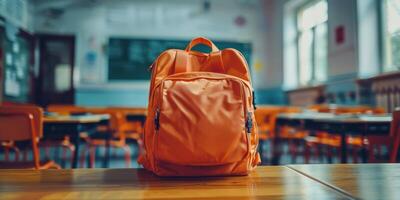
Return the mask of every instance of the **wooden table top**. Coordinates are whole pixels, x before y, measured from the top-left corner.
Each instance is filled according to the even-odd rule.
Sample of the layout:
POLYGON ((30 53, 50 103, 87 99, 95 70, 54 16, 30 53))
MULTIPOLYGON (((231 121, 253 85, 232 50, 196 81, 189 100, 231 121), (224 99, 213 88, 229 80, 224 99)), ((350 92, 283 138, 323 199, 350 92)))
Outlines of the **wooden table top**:
POLYGON ((99 122, 103 120, 107 120, 111 117, 107 114, 90 114, 88 115, 63 115, 45 116, 44 119, 44 123, 94 123, 99 122))
POLYGON ((285 166, 270 166, 266 167, 259 167, 252 173, 248 176, 224 177, 173 178, 164 178, 158 177, 143 169, 86 169, 64 170, 45 170, 41 171, 27 170, 0 170, 0 193, 1 199, 106 199, 254 199, 349 199, 349 197, 329 187, 311 179, 285 166))
POLYGON ((302 120, 315 119, 328 118, 330 119, 336 116, 332 113, 327 113, 309 112, 305 112, 301 113, 282 113, 277 116, 277 118, 283 119, 296 120, 302 120))
POLYGON ((296 120, 311 120, 319 122, 326 122, 347 123, 390 123, 392 120, 392 116, 389 114, 375 115, 371 115, 361 114, 363 115, 343 114, 321 113, 306 112, 304 113, 288 113, 280 114, 278 115, 278 119, 296 120))
POLYGON ((289 167, 301 173, 330 187, 335 188, 340 191, 357 199, 369 199, 373 200, 384 199, 400 199, 400 164, 349 164, 345 165, 337 164, 334 165, 322 164, 320 165, 290 165, 289 167))

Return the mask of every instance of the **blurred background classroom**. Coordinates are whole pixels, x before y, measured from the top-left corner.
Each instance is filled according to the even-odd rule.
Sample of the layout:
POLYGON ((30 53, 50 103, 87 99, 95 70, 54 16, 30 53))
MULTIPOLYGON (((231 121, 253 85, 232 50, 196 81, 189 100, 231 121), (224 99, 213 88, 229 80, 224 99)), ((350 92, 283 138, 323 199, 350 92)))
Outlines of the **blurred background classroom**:
POLYGON ((299 163, 396 162, 400 140, 396 107, 400 106, 400 0, 46 0, 0 0, 0 110, 0 168, 44 168, 109 167, 113 168, 130 167, 139 167, 136 161, 143 132, 143 124, 146 118, 150 75, 148 68, 160 53, 167 49, 176 48, 183 49, 192 38, 201 36, 209 38, 220 48, 234 48, 242 52, 250 67, 257 107, 256 119, 259 126, 260 142, 259 149, 264 165, 299 163), (31 119, 31 123, 17 119, 9 113, 22 113, 31 119), (11 134, 23 130, 30 134, 11 134))

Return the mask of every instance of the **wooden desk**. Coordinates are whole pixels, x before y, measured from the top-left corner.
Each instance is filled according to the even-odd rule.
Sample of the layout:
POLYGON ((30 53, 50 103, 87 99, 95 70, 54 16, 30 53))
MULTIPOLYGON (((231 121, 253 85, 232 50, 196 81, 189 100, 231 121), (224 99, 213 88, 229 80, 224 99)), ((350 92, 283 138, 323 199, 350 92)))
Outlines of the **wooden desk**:
MULTIPOLYGON (((346 136, 351 136, 383 135, 388 135, 390 131, 390 125, 393 118, 389 115, 379 115, 375 116, 367 115, 349 115, 347 114, 337 115, 329 113, 296 113, 292 114, 286 114, 278 115, 277 120, 276 133, 279 138, 279 127, 285 125, 291 126, 312 131, 324 131, 333 134, 340 135, 341 139, 341 163, 347 163, 347 147, 346 136)), ((279 163, 279 154, 278 152, 272 162, 275 164, 279 163)), ((363 149, 363 161, 366 161, 366 153, 363 149)))
POLYGON ((396 200, 400 198, 400 164, 350 164, 344 165, 340 164, 332 165, 323 164, 319 165, 290 165, 289 167, 308 177, 309 177, 321 183, 337 190, 356 199, 367 199, 376 200, 381 199, 396 200))
POLYGON ((143 128, 147 117, 147 111, 145 112, 131 113, 127 113, 126 116, 127 121, 132 122, 140 122, 140 124, 141 124, 143 128))
POLYGON ((87 123, 97 123, 104 120, 107 120, 111 117, 107 114, 91 114, 89 115, 80 115, 76 116, 72 115, 73 116, 67 115, 44 116, 44 123, 61 123, 65 124, 72 123, 82 123, 80 124, 87 123))
MULTIPOLYGON (((107 124, 109 120, 110 116, 106 114, 99 115, 84 115, 74 116, 60 115, 48 116, 44 117, 44 127, 43 129, 44 139, 61 139, 68 135, 71 138, 73 143, 75 146, 74 158, 72 164, 72 168, 77 168, 79 156, 80 133, 85 132, 90 133, 92 129, 101 124, 107 124)), ((103 166, 106 167, 108 166, 110 150, 109 145, 107 145, 106 157, 104 160, 103 166)))
POLYGON ((254 199, 350 199, 346 195, 283 166, 276 166, 274 167, 260 167, 249 176, 225 177, 174 178, 160 178, 143 169, 85 169, 63 170, 46 170, 42 171, 24 170, 0 170, 0 195, 2 200, 11 199, 125 199, 254 199))

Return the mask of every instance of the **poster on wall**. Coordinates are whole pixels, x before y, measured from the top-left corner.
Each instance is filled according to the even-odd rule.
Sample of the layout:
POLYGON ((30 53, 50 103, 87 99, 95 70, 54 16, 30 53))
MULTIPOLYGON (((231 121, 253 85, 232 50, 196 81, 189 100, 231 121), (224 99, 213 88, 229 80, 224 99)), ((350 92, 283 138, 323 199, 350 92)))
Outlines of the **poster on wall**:
POLYGON ((0 44, 4 49, 4 60, 3 64, 4 72, 3 76, 4 80, 3 85, 3 101, 24 102, 28 102, 30 97, 31 88, 30 81, 30 67, 29 63, 30 53, 30 45, 29 40, 25 38, 20 36, 17 31, 12 28, 6 28, 0 31, 0 44))

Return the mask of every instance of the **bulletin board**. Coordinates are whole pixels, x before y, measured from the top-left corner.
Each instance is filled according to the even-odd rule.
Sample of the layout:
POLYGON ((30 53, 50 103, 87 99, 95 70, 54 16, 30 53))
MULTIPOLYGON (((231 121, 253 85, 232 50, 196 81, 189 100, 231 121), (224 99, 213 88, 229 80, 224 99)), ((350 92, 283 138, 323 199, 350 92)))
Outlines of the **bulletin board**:
MULTIPOLYGON (((126 38, 113 37, 109 38, 108 53, 108 80, 112 81, 115 80, 150 80, 150 73, 148 69, 155 59, 164 51, 168 49, 184 49, 190 41, 188 40, 172 40, 154 39, 132 38, 126 38)), ((244 43, 228 41, 213 41, 219 49, 234 48, 240 51, 249 63, 252 51, 252 47, 251 43, 244 43)), ((200 45, 193 50, 205 52, 211 51, 205 46, 200 45)))
POLYGON ((1 60, 3 67, 3 101, 24 102, 28 102, 30 99, 31 90, 31 86, 30 82, 31 76, 29 68, 30 64, 30 45, 28 41, 24 38, 16 34, 14 38, 10 38, 3 29, 0 29, 0 38, 1 60))

